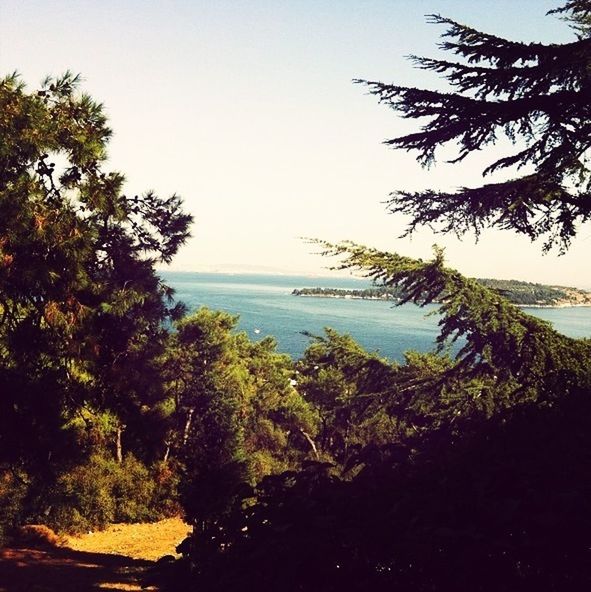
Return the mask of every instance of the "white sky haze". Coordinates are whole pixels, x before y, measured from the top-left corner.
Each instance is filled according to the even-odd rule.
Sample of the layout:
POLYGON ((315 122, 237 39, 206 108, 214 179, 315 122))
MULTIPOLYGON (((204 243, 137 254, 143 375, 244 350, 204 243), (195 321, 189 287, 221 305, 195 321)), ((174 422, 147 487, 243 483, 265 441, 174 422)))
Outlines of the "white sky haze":
POLYGON ((411 239, 398 239, 406 220, 386 213, 383 201, 393 189, 449 188, 479 183, 481 170, 493 157, 480 153, 461 166, 440 165, 430 170, 421 169, 413 155, 390 150, 380 142, 414 128, 350 81, 354 78, 376 79, 406 85, 433 87, 441 84, 436 75, 414 69, 404 55, 438 55, 437 43, 443 28, 425 23, 424 14, 439 13, 495 34, 526 41, 565 42, 573 37, 566 24, 544 13, 561 2, 542 0, 422 0, 160 1, 53 1, 0 0, 0 75, 18 70, 31 90, 48 74, 61 74, 67 69, 83 74, 83 89, 105 105, 114 134, 110 147, 110 167, 125 172, 129 194, 154 189, 161 194, 179 193, 196 220, 192 239, 175 258, 171 269, 192 270, 266 267, 287 272, 324 273, 330 262, 319 257, 297 237, 308 236, 334 241, 348 239, 411 256, 429 257, 433 242, 445 246, 449 264, 470 276, 510 278, 591 287, 591 266, 588 261, 591 227, 585 226, 565 256, 541 255, 541 245, 507 232, 486 232, 477 246, 469 235, 461 241, 422 230, 411 239))

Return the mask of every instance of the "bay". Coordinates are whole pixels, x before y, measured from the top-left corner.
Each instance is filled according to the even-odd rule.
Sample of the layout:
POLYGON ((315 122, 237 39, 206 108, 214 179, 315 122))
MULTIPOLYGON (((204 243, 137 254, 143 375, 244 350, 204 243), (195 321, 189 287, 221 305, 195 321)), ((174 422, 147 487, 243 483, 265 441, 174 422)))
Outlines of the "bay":
MULTIPOLYGON (((185 303, 191 311, 203 306, 240 316, 238 327, 255 340, 271 334, 278 340, 278 350, 299 358, 311 341, 304 333, 322 335, 324 327, 330 327, 342 333, 348 333, 366 349, 393 360, 403 361, 404 352, 411 350, 433 351, 438 330, 437 306, 430 305, 423 308, 410 304, 395 306, 388 302, 353 299, 305 297, 291 295, 294 288, 321 287, 362 289, 370 286, 369 280, 350 277, 313 277, 305 276, 172 272, 159 272, 163 280, 175 290, 175 298, 185 303)), ((552 309, 524 309, 529 313, 551 322, 558 331, 573 337, 591 337, 591 307, 571 307, 552 309)))

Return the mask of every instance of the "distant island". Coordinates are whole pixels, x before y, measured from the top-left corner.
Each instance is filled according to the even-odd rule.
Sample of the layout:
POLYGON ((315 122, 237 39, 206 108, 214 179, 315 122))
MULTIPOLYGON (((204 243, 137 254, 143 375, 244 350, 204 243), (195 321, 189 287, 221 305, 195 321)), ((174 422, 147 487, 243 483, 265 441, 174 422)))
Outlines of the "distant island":
MULTIPOLYGON (((503 280, 480 278, 475 278, 478 282, 490 289, 494 290, 516 305, 527 307, 546 307, 550 308, 576 306, 591 306, 591 292, 586 291, 578 288, 546 285, 513 280, 503 280)), ((404 296, 403 290, 396 286, 377 286, 365 289, 315 288, 293 289, 292 294, 296 296, 374 300, 400 301, 404 296)))

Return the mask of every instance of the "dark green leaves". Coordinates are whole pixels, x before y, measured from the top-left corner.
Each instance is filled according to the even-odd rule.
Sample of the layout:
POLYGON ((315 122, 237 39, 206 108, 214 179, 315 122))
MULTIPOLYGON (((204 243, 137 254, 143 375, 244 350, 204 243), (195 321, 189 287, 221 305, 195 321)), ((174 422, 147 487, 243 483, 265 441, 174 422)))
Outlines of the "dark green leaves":
POLYGON ((442 250, 435 248, 435 259, 426 262, 379 251, 351 243, 333 244, 317 241, 323 249, 323 254, 345 257, 338 269, 359 268, 378 283, 399 286, 406 295, 402 302, 412 301, 420 305, 436 302, 440 303, 441 327, 438 343, 441 349, 450 341, 462 340, 463 344, 456 357, 457 361, 454 372, 467 377, 493 378, 499 384, 515 382, 515 389, 534 389, 537 397, 556 396, 555 384, 569 374, 576 383, 585 384, 590 380, 588 362, 591 357, 591 348, 587 342, 566 337, 556 332, 545 322, 526 314, 499 294, 445 266, 442 250))
POLYGON ((451 85, 453 93, 398 86, 375 81, 355 80, 369 87, 369 92, 407 119, 427 119, 419 131, 386 141, 389 146, 417 152, 419 162, 424 165, 434 164, 439 148, 449 144, 458 150, 451 162, 460 162, 473 153, 494 144, 504 135, 516 146, 515 152, 494 160, 482 174, 488 174, 504 168, 515 170, 526 166, 534 168, 534 172, 506 181, 444 193, 432 190, 415 193, 400 191, 391 194, 391 211, 411 215, 408 233, 423 225, 460 234, 473 229, 478 235, 485 226, 515 230, 535 240, 544 236, 546 249, 556 246, 565 251, 577 232, 578 224, 589 220, 591 213, 590 178, 587 160, 591 142, 591 84, 589 74, 591 63, 591 42, 588 25, 589 11, 588 2, 566 3, 560 11, 566 13, 581 33, 578 40, 567 44, 518 43, 487 34, 439 16, 431 16, 432 22, 447 26, 441 48, 460 57, 460 62, 410 56, 417 67, 441 74, 451 85))

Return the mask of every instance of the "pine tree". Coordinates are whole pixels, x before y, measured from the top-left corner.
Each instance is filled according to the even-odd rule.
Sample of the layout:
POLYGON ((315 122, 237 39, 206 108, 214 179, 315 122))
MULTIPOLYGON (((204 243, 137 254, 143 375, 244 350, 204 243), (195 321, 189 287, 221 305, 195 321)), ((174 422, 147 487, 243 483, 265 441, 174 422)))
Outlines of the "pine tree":
POLYGON ((70 441, 69 423, 82 407, 116 413, 124 425, 136 421, 144 404, 150 405, 159 388, 154 365, 163 336, 163 321, 176 314, 166 298, 171 294, 155 274, 155 262, 168 262, 187 237, 191 217, 182 212, 180 197, 160 198, 152 193, 125 195, 123 174, 106 169, 107 147, 111 133, 101 105, 79 90, 79 77, 67 73, 59 78, 48 78, 38 91, 30 92, 15 74, 0 81, 0 462, 46 472, 63 457, 69 458, 77 449, 70 441))
MULTIPOLYGON (((224 526, 217 554, 207 565, 198 563, 191 589, 232 590, 239 588, 263 590, 471 590, 485 592, 512 590, 586 590, 591 586, 588 534, 591 523, 589 476, 591 404, 591 343, 559 335, 549 324, 529 316, 495 292, 447 267, 439 248, 430 262, 370 249, 348 242, 337 245, 320 242, 325 254, 345 257, 339 268, 360 268, 377 281, 402 287, 406 300, 421 304, 439 301, 441 316, 439 346, 460 338, 461 343, 456 360, 412 353, 381 394, 390 413, 419 434, 360 454, 358 472, 350 481, 339 480, 322 466, 266 479, 258 486, 254 503, 236 509, 224 526)), ((443 232, 481 231, 489 225, 516 231, 535 239, 545 237, 544 248, 567 249, 580 224, 591 217, 591 178, 587 163, 590 132, 591 0, 571 0, 555 12, 570 21, 578 40, 566 45, 525 44, 504 40, 435 15, 433 21, 448 26, 443 48, 465 59, 461 62, 414 58, 419 67, 445 74, 457 92, 445 93, 364 81, 372 93, 406 117, 430 119, 421 131, 389 141, 393 147, 416 151, 425 166, 435 162, 436 149, 450 142, 458 145, 457 161, 494 142, 502 131, 518 145, 516 153, 496 160, 485 171, 523 167, 529 172, 514 179, 450 193, 434 191, 394 193, 391 209, 412 216, 409 233, 421 224, 440 224, 443 232)))
POLYGON ((386 141, 391 147, 418 152, 418 159, 425 167, 434 163, 438 149, 448 144, 458 148, 453 162, 461 162, 472 153, 494 143, 504 134, 516 147, 515 152, 494 160, 484 171, 484 175, 503 169, 525 172, 507 181, 485 183, 478 187, 463 187, 454 192, 431 190, 417 192, 397 191, 391 195, 391 211, 411 216, 407 234, 424 225, 459 234, 472 230, 478 235, 487 226, 510 229, 534 239, 545 236, 544 249, 566 249, 577 232, 577 225, 591 218, 591 179, 588 160, 591 141, 591 1, 573 0, 553 12, 562 15, 574 29, 577 40, 563 44, 522 43, 481 32, 439 15, 431 15, 430 21, 447 27, 440 48, 460 58, 452 61, 410 56, 418 68, 442 74, 451 86, 452 93, 360 80, 380 101, 408 119, 426 118, 427 122, 419 131, 386 141))

